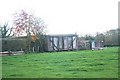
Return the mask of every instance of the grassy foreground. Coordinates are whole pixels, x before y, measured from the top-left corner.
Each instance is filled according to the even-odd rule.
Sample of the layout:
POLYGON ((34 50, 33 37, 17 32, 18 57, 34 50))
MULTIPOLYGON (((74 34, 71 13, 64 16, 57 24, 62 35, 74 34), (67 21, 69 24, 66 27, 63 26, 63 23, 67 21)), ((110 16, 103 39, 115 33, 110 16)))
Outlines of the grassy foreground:
POLYGON ((6 56, 2 57, 2 77, 5 78, 117 78, 118 76, 118 48, 106 48, 108 49, 101 50, 97 50, 93 51, 89 50, 81 51, 61 52, 43 53, 37 53, 20 55, 12 56, 6 56))

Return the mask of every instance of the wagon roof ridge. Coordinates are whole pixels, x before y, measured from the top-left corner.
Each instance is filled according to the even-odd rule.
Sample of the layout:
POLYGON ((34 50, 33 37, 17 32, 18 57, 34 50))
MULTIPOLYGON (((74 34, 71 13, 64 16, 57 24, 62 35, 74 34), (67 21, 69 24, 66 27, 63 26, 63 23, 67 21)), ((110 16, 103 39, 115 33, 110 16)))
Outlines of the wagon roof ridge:
POLYGON ((44 35, 47 36, 77 36, 77 34, 47 34, 49 35, 44 35))

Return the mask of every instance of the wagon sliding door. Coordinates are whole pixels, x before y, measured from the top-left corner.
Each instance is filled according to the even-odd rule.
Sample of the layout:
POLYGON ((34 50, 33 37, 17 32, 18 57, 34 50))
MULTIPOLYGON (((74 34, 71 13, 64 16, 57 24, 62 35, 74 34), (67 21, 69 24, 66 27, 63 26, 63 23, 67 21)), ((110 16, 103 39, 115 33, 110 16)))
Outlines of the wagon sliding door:
POLYGON ((68 38, 66 37, 64 37, 64 50, 68 50, 68 38))
POLYGON ((77 49, 77 38, 74 36, 66 36, 68 37, 64 37, 64 50, 72 50, 77 49))

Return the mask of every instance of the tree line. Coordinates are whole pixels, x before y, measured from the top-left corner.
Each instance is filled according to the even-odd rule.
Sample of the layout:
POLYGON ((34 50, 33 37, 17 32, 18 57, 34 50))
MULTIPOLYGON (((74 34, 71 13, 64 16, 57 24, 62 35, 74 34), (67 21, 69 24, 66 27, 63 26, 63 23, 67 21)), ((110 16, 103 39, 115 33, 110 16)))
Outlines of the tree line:
MULTIPOLYGON (((27 45, 23 45, 27 48, 27 51, 30 51, 31 49, 30 47, 36 44, 36 43, 38 44, 42 44, 43 40, 44 41, 40 35, 44 35, 45 34, 45 30, 46 26, 44 22, 41 18, 35 16, 35 15, 25 12, 27 11, 22 10, 19 12, 14 14, 13 23, 14 26, 10 27, 7 22, 6 24, 5 22, 5 24, 0 26, 0 38, 4 38, 3 45, 6 44, 13 43, 14 45, 14 41, 18 42, 16 44, 16 45, 20 44, 22 46, 19 42, 22 40, 18 40, 19 39, 19 38, 24 39, 23 44, 25 43, 27 45), (26 38, 21 38, 22 34, 23 35, 26 34, 26 38), (11 41, 9 40, 13 37, 15 38, 13 39, 17 39, 17 40, 16 40, 11 41), (5 41, 8 40, 8 43, 5 41)), ((101 33, 97 32, 95 36, 89 35, 81 36, 80 35, 79 40, 89 40, 89 41, 93 40, 98 41, 102 41, 104 42, 104 46, 119 46, 119 41, 118 41, 120 33, 120 29, 118 27, 117 29, 113 29, 109 30, 104 33, 101 33)), ((7 47, 6 45, 5 49, 6 51, 6 47, 7 47)), ((11 45, 12 47, 12 44, 10 44, 11 45)), ((41 48, 42 50, 42 45, 41 48)))
POLYGON ((118 28, 116 29, 111 29, 103 33, 101 33, 97 32, 95 36, 90 35, 80 36, 79 39, 82 40, 92 40, 99 41, 103 41, 104 45, 105 46, 109 47, 114 46, 119 46, 120 45, 119 42, 120 37, 119 39, 120 31, 120 29, 118 28))

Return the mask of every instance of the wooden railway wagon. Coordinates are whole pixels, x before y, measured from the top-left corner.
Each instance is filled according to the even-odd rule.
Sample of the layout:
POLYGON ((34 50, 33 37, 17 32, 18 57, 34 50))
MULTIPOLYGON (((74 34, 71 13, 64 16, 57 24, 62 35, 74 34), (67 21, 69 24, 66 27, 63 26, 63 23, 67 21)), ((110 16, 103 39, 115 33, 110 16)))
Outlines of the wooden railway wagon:
POLYGON ((75 34, 66 34, 62 35, 45 35, 45 39, 47 44, 46 46, 46 50, 49 51, 59 51, 72 50, 77 50, 78 49, 77 44, 77 35, 75 34))
POLYGON ((103 49, 104 45, 103 43, 105 42, 102 41, 92 41, 91 45, 93 46, 91 47, 93 51, 94 50, 98 50, 103 49))
POLYGON ((91 40, 92 41, 88 40, 78 40, 78 50, 91 50, 89 49, 94 50, 98 50, 103 49, 104 43, 103 45, 103 41, 91 40))

